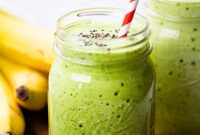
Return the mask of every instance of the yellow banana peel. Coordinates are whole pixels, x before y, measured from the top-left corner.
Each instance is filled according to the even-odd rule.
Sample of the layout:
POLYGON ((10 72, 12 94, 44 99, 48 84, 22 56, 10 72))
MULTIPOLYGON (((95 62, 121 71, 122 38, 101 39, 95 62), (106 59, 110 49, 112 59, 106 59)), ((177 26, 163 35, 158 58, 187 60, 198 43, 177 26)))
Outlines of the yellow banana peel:
POLYGON ((1 54, 14 60, 41 71, 48 72, 53 61, 55 56, 53 49, 53 42, 54 40, 53 33, 49 31, 45 30, 41 28, 34 27, 23 21, 1 10, 0 11, 0 54, 1 54))
POLYGON ((1 56, 0 57, 0 69, 3 74, 11 85, 16 99, 19 104, 20 105, 25 108, 29 110, 40 110, 46 106, 47 102, 48 79, 47 76, 37 71, 9 60, 1 56))
POLYGON ((18 135, 23 135, 25 127, 24 118, 20 109, 17 104, 15 100, 11 89, 6 81, 6 80, 2 74, 0 72, 0 133, 18 135))

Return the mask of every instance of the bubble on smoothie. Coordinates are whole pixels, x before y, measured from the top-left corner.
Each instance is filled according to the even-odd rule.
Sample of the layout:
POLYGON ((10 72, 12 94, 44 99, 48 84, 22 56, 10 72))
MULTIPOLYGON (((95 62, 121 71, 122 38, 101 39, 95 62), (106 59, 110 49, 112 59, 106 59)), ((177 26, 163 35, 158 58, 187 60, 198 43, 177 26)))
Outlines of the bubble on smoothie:
POLYGON ((194 62, 193 60, 191 63, 192 66, 195 66, 196 64, 195 60, 194 62))
POLYGON ((195 42, 196 40, 193 36, 191 39, 192 42, 195 42))

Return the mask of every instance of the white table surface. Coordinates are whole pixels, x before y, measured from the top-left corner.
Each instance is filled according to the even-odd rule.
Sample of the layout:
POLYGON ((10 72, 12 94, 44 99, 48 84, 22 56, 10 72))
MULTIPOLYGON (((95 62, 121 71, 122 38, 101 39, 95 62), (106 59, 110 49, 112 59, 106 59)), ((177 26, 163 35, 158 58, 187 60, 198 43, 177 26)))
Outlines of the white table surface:
MULTIPOLYGON (((80 9, 78 8, 97 7, 111 7, 126 8, 128 3, 129 3, 129 0, 0 0, 0 9, 3 9, 23 19, 32 24, 37 26, 41 26, 50 29, 55 29, 57 19, 62 15, 70 11, 80 9)), ((140 0, 140 3, 137 12, 143 12, 142 0, 140 0)))

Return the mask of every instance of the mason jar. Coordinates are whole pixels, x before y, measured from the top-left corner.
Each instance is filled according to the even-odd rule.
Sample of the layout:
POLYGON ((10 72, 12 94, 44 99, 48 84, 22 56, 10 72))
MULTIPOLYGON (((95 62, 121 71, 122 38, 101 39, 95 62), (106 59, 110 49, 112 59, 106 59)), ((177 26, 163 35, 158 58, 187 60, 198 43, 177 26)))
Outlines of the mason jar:
POLYGON ((129 36, 124 38, 117 38, 117 34, 119 30, 122 19, 125 12, 122 10, 110 8, 95 8, 75 11, 65 15, 59 19, 55 36, 55 50, 58 56, 53 64, 50 72, 49 89, 49 121, 51 135, 106 135, 154 135, 154 101, 155 79, 154 70, 151 59, 149 57, 152 47, 149 43, 149 29, 147 20, 142 16, 138 14, 135 17, 133 26, 130 30, 129 36))
POLYGON ((146 2, 147 10, 147 15, 150 21, 151 31, 152 29, 151 41, 154 46, 153 52, 151 56, 155 66, 157 77, 157 81, 158 87, 156 97, 156 115, 155 119, 156 135, 200 135, 200 66, 200 0, 155 0, 150 0, 146 2))

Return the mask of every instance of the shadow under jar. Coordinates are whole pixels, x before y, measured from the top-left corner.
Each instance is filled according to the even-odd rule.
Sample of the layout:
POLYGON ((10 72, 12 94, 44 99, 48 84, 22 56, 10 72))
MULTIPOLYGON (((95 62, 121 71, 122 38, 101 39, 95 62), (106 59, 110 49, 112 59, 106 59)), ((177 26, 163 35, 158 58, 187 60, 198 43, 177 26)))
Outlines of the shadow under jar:
POLYGON ((152 59, 155 65, 156 72, 157 76, 157 81, 158 87, 156 97, 156 115, 155 119, 156 135, 200 135, 200 66, 200 0, 173 0, 175 1, 167 0, 150 0, 146 3, 148 10, 147 14, 150 21, 150 26, 152 30, 152 34, 151 39, 154 49, 152 55, 152 59))
POLYGON ((53 64, 50 72, 49 89, 49 121, 51 135, 106 135, 154 135, 154 122, 153 118, 154 114, 154 101, 155 79, 154 71, 152 63, 149 57, 152 49, 149 43, 149 32, 148 23, 146 19, 140 15, 136 15, 134 22, 128 37, 119 39, 117 37, 124 11, 119 9, 98 8, 92 9, 79 10, 68 14, 60 18, 55 36, 56 40, 55 45, 55 50, 58 56, 53 64))

